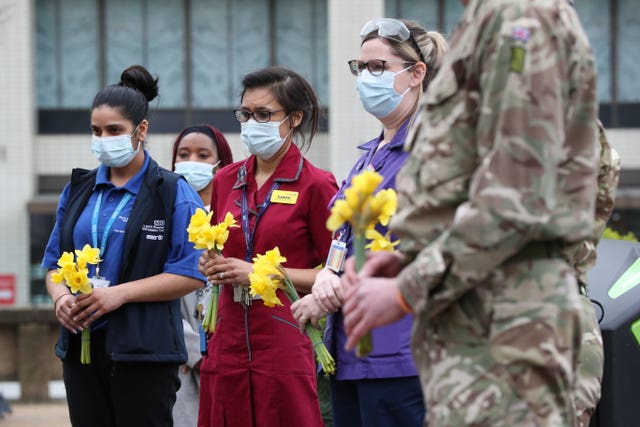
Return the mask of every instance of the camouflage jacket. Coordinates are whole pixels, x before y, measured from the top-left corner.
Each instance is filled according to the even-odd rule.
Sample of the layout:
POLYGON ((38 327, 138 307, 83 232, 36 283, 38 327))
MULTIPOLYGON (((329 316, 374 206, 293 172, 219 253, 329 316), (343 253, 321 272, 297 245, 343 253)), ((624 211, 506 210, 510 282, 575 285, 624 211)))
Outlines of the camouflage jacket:
POLYGON ((593 229, 599 151, 597 147, 597 104, 594 56, 575 11, 566 0, 470 0, 452 36, 451 44, 438 74, 430 85, 423 102, 421 114, 405 145, 411 154, 397 178, 398 210, 390 227, 401 239, 403 251, 409 262, 398 278, 400 290, 416 314, 435 315, 478 283, 489 278, 492 271, 531 241, 561 240, 572 244, 589 238, 593 229))
POLYGON ((598 125, 600 149, 600 165, 598 173, 598 191, 595 210, 595 225, 593 235, 579 243, 567 247, 566 255, 570 262, 574 264, 579 282, 586 285, 587 281, 586 272, 595 265, 596 257, 596 246, 605 229, 614 207, 615 196, 620 174, 620 159, 618 154, 609 142, 602 124, 598 120, 598 125))

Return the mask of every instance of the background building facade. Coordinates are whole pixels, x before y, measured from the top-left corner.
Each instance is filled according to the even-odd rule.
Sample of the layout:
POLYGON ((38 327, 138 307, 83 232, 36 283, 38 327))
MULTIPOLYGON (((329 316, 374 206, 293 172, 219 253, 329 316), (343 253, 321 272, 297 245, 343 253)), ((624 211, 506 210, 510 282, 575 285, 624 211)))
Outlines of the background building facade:
MULTIPOLYGON (((409 18, 449 35, 464 7, 455 0, 0 0, 0 179, 0 307, 48 303, 39 262, 54 220, 57 198, 73 167, 94 168, 97 164, 90 151, 89 107, 97 90, 119 80, 119 73, 130 64, 142 64, 159 77, 160 99, 152 103, 148 149, 161 165, 169 167, 172 141, 179 130, 189 124, 208 122, 226 132, 237 160, 245 156, 239 138, 239 126, 230 111, 238 105, 241 77, 248 72, 269 65, 285 65, 303 74, 315 88, 326 113, 319 135, 308 153, 312 161, 343 179, 358 155, 355 145, 377 136, 380 124, 361 109, 355 89, 355 79, 348 71, 346 61, 358 57, 360 28, 368 19, 381 16, 409 18)), ((598 63, 600 112, 614 146, 621 153, 623 171, 617 206, 611 225, 620 231, 640 232, 636 209, 640 202, 640 78, 640 47, 640 12, 634 0, 578 0, 576 6, 595 51, 598 63)))

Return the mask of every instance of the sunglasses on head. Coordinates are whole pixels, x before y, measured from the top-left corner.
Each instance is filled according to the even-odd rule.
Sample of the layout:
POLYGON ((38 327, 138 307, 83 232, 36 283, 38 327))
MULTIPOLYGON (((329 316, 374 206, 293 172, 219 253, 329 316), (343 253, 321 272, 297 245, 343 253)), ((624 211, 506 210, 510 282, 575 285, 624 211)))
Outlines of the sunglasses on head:
POLYGON ((360 33, 362 39, 372 32, 377 30, 379 36, 396 40, 396 41, 403 42, 409 39, 410 35, 410 31, 404 23, 396 19, 388 18, 378 18, 369 21, 365 24, 360 33))

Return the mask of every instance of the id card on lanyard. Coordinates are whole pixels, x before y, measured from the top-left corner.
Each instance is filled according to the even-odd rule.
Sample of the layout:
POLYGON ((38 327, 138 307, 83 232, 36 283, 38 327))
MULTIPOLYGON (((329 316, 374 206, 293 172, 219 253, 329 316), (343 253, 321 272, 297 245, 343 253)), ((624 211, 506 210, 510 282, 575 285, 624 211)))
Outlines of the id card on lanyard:
MULTIPOLYGON (((246 248, 245 261, 252 262, 253 254, 253 247, 255 234, 259 221, 264 215, 271 202, 272 193, 278 188, 279 182, 274 182, 259 209, 252 229, 250 226, 247 190, 246 183, 243 188, 241 202, 241 211, 242 227, 245 238, 246 248)), ((239 302, 248 305, 251 303, 252 299, 247 286, 234 286, 234 302, 239 302)))
MULTIPOLYGON (((106 249, 109 233, 114 223, 132 196, 132 193, 126 192, 110 216, 103 230, 102 237, 99 248, 100 250, 100 256, 103 260, 106 249)), ((101 205, 104 190, 99 191, 92 215, 91 230, 93 247, 98 247, 98 221, 101 205)), ((110 281, 100 275, 100 264, 96 264, 96 274, 88 280, 91 282, 93 288, 109 287, 110 281)))

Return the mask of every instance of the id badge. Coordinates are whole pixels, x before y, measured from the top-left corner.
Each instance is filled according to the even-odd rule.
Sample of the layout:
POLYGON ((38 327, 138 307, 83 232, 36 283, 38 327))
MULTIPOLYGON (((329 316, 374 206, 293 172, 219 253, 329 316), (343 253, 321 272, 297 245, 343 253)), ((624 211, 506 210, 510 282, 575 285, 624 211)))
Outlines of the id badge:
POLYGON ((109 287, 110 283, 110 281, 103 277, 99 276, 94 276, 89 279, 89 280, 93 288, 104 288, 109 287))
POLYGON ((201 323, 199 323, 200 352, 202 356, 206 356, 208 355, 207 342, 207 335, 203 328, 201 323))
POLYGON ((338 274, 342 272, 344 268, 344 264, 346 253, 346 243, 339 240, 332 240, 331 246, 327 257, 326 266, 333 271, 338 274))

